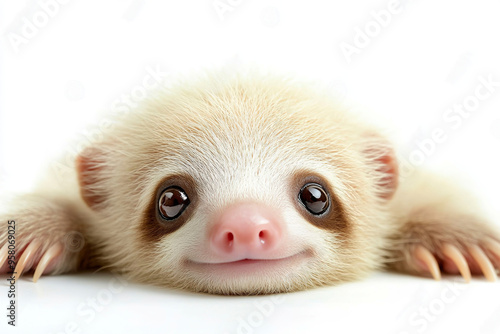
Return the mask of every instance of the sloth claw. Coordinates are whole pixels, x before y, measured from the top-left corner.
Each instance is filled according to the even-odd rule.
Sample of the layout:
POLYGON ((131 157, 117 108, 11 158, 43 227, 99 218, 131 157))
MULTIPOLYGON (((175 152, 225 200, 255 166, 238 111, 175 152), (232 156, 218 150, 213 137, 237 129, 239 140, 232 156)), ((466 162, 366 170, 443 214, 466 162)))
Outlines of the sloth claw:
POLYGON ((35 238, 28 246, 24 251, 19 261, 16 265, 15 270, 14 279, 17 280, 21 276, 25 269, 28 271, 31 267, 35 259, 37 252, 41 245, 41 242, 35 238))
POLYGON ((464 278, 466 282, 470 282, 471 278, 471 272, 468 264, 466 259, 463 254, 459 251, 457 247, 447 243, 443 245, 442 250, 443 254, 448 258, 455 264, 463 278, 464 278))
POLYGON ((487 280, 494 282, 498 279, 494 268, 491 262, 484 252, 480 247, 476 245, 468 246, 468 250, 471 255, 478 264, 487 280))
MULTIPOLYGON (((0 250, 0 269, 2 268, 8 256, 8 244, 6 243, 0 250)), ((1 270, 0 272, 1 274, 1 270)))
POLYGON ((419 245, 414 249, 414 254, 415 258, 425 265, 427 269, 434 278, 435 280, 439 280, 441 279, 441 275, 438 263, 436 259, 432 253, 426 248, 420 245, 419 245))
POLYGON ((21 247, 21 250, 18 255, 21 256, 15 265, 13 273, 9 270, 9 266, 6 261, 9 257, 8 254, 8 243, 4 244, 0 249, 0 274, 13 274, 13 278, 17 280, 26 272, 34 270, 33 282, 37 282, 41 275, 49 271, 54 271, 55 266, 63 264, 59 261, 60 257, 64 250, 64 244, 60 242, 53 244, 48 244, 44 241, 40 239, 34 239, 29 242, 25 248, 21 247))
POLYGON ((61 254, 63 250, 63 246, 61 243, 57 243, 49 248, 40 260, 35 271, 33 278, 33 282, 36 283, 45 270, 49 264, 61 254))
POLYGON ((485 246, 484 249, 477 245, 468 245, 465 255, 454 245, 447 243, 443 244, 440 250, 445 257, 441 258, 434 254, 428 249, 422 245, 418 245, 414 248, 413 255, 420 267, 431 274, 434 279, 440 280, 441 276, 441 269, 447 273, 455 273, 459 272, 466 282, 470 282, 471 278, 471 268, 474 268, 474 274, 482 273, 487 280, 493 282, 497 281, 497 276, 494 262, 500 270, 500 243, 492 239, 484 242, 485 246))

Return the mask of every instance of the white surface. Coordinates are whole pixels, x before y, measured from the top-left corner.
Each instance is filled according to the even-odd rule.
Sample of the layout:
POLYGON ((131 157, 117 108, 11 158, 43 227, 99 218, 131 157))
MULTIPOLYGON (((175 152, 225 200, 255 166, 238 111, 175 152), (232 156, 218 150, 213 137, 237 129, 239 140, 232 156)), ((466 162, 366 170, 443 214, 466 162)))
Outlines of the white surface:
MULTIPOLYGON (((424 278, 378 273, 363 281, 303 292, 270 296, 220 296, 196 294, 148 286, 143 286, 120 280, 110 274, 85 274, 43 278, 36 284, 25 278, 18 283, 18 325, 14 331, 3 320, 0 325, 0 333, 185 333, 387 333, 401 334, 410 333, 444 333, 493 334, 500 333, 500 284, 489 283, 479 278, 468 284, 448 279, 438 282, 424 278)), ((0 296, 6 295, 7 288, 3 278, 0 287, 0 296)))
MULTIPOLYGON (((71 140, 92 137, 86 126, 105 110, 127 106, 124 97, 140 91, 152 68, 162 72, 165 82, 177 74, 232 63, 248 63, 323 82, 355 109, 362 109, 370 117, 386 125, 402 148, 402 155, 406 160, 436 128, 443 128, 448 136, 446 143, 437 145, 424 161, 428 165, 451 164, 447 172, 457 169, 465 173, 493 216, 500 217, 498 202, 500 195, 500 87, 496 88, 456 129, 443 119, 448 109, 473 95, 482 77, 491 76, 500 82, 499 1, 405 0, 400 12, 348 61, 341 51, 342 42, 353 44, 357 31, 373 24, 372 11, 379 12, 388 8, 390 1, 249 1, 223 0, 233 5, 221 20, 213 6, 214 1, 146 1, 142 0, 68 1, 17 50, 9 40, 13 34, 22 32, 23 23, 41 11, 39 1, 0 1, 0 192, 28 190, 41 166, 64 150, 73 156, 78 149, 71 140)), ((477 281, 463 287, 454 300, 448 283, 403 276, 377 274, 370 279, 340 286, 286 295, 262 321, 262 325, 245 331, 249 333, 358 333, 363 332, 398 333, 500 333, 500 285, 477 281), (432 307, 431 320, 422 320, 421 312, 432 307)), ((45 278, 35 285, 26 280, 19 282, 18 333, 70 333, 71 322, 76 322, 83 333, 158 332, 167 333, 238 333, 239 320, 248 322, 250 316, 260 320, 257 304, 269 302, 269 297, 223 297, 193 294, 128 284, 122 292, 112 294, 112 299, 90 322, 76 310, 90 298, 106 297, 111 276, 85 274, 45 278)), ((4 314, 7 301, 5 281, 0 286, 0 333, 10 332, 4 314)))

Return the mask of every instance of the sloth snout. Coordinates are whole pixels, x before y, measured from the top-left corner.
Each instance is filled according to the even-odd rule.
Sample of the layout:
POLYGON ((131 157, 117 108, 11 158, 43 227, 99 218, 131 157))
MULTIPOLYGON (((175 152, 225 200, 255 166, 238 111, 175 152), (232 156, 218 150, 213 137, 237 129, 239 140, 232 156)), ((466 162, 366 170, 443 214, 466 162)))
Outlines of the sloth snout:
POLYGON ((259 203, 239 203, 226 208, 218 218, 212 228, 210 234, 210 247, 212 251, 226 260, 231 261, 235 261, 243 259, 264 259, 272 257, 272 252, 280 246, 282 239, 282 225, 280 220, 272 210, 264 205, 259 203))

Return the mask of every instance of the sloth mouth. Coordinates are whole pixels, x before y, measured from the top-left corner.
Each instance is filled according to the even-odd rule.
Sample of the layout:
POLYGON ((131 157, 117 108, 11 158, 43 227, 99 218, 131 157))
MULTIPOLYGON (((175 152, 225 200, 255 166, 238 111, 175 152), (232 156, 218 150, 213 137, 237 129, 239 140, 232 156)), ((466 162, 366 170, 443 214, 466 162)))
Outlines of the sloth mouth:
POLYGON ((192 269, 206 273, 219 274, 236 274, 240 273, 245 275, 252 274, 258 274, 263 272, 288 270, 292 267, 299 265, 312 256, 312 252, 307 250, 303 251, 287 257, 271 259, 246 258, 238 260, 225 262, 201 262, 189 260, 186 261, 186 265, 192 269))

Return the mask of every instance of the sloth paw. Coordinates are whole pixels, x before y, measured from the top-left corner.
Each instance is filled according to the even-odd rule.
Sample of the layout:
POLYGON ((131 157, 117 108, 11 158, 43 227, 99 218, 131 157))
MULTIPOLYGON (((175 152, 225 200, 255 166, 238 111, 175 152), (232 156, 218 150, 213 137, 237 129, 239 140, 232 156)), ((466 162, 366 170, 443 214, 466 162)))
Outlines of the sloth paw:
POLYGON ((468 283, 472 275, 482 275, 489 281, 497 281, 497 270, 500 270, 500 236, 493 226, 480 216, 461 214, 442 213, 437 208, 433 207, 415 214, 392 235, 388 251, 387 266, 394 270, 416 275, 429 275, 437 280, 441 279, 441 274, 450 275, 461 275, 468 283))
POLYGON ((24 274, 29 272, 33 273, 33 281, 36 282, 42 275, 59 274, 76 270, 88 264, 88 253, 89 247, 83 235, 79 217, 70 205, 62 199, 53 199, 33 194, 27 194, 11 199, 5 206, 9 210, 5 213, 0 213, 0 221, 8 222, 7 229, 0 228, 0 274, 10 274, 17 280, 24 274))
POLYGON ((453 275, 459 274, 469 283, 472 274, 477 275, 484 275, 486 279, 493 282, 497 280, 496 269, 500 269, 500 242, 487 237, 486 240, 477 244, 466 245, 458 247, 450 243, 444 243, 438 249, 433 252, 421 244, 415 245, 412 251, 412 255, 420 272, 430 273, 434 279, 439 280, 441 277, 441 272, 453 275))
POLYGON ((50 273, 64 266, 63 259, 63 252, 65 248, 63 242, 48 243, 38 238, 32 240, 23 248, 18 252, 9 251, 7 242, 0 250, 0 274, 3 274, 12 272, 12 268, 15 268, 13 276, 16 280, 24 273, 34 271, 33 280, 35 282, 39 279, 42 274, 50 273), (15 254, 15 258, 11 255, 15 254))

